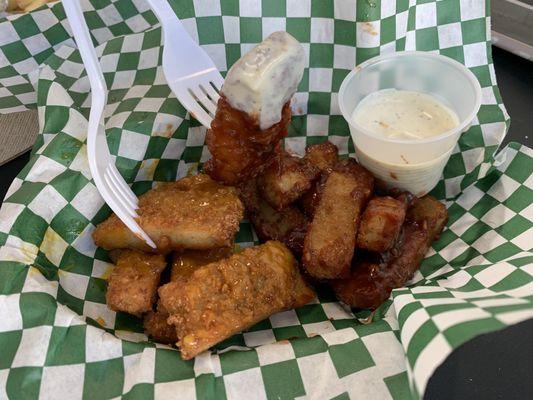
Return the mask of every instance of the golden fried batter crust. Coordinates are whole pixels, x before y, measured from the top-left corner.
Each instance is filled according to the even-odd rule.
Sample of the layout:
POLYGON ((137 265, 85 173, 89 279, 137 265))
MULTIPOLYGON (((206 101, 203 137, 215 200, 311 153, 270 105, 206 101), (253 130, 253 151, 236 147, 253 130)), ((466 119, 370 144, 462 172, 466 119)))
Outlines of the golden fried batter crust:
POLYGON ((143 319, 143 324, 146 334, 156 341, 161 343, 172 344, 178 340, 175 327, 168 324, 167 320, 169 316, 168 312, 162 305, 160 301, 157 302, 157 310, 148 312, 143 319))
MULTIPOLYGON (((230 256, 233 252, 233 247, 229 248, 219 248, 205 251, 189 250, 174 253, 171 269, 170 281, 174 281, 181 277, 188 277, 198 268, 202 266, 230 256)), ((167 322, 169 314, 159 299, 157 306, 156 311, 151 311, 144 316, 143 323, 146 334, 158 342, 169 344, 173 344, 178 340, 175 327, 167 322)))
POLYGON ((116 257, 116 265, 109 277, 106 297, 106 301, 109 308, 115 311, 121 311, 135 315, 139 315, 143 313, 151 310, 156 298, 157 289, 162 271, 166 268, 166 263, 165 258, 161 255, 149 254, 134 250, 122 250, 113 256, 116 257))
POLYGON ((189 277, 182 277, 161 287, 159 293, 163 305, 170 314, 168 322, 175 325, 179 340, 177 344, 181 351, 182 358, 189 359, 234 334, 245 329, 277 312, 301 306, 313 299, 315 295, 313 291, 303 280, 299 272, 296 261, 290 251, 280 242, 270 241, 262 245, 249 248, 229 258, 200 267, 189 277))
POLYGON ((294 202, 305 192, 311 188, 312 183, 318 176, 319 170, 307 162, 303 159, 284 152, 270 164, 258 178, 258 186, 263 197, 274 209, 281 210, 294 202))
MULTIPOLYGON (((202 250, 231 245, 234 235, 238 231, 240 222, 243 217, 244 208, 237 195, 235 188, 224 186, 204 174, 182 178, 175 182, 161 184, 139 197, 138 223, 153 240, 158 247, 157 252, 164 253, 178 249, 195 249, 202 250)), ((98 226, 93 233, 93 239, 97 245, 106 249, 128 248, 152 251, 150 246, 133 234, 114 214, 98 226)))
POLYGON ((302 262, 309 274, 318 279, 332 279, 345 276, 349 273, 351 261, 354 253, 355 243, 360 214, 373 190, 373 176, 351 158, 340 162, 330 174, 325 183, 318 206, 304 240, 304 248, 302 262))
POLYGON ((182 252, 178 252, 174 253, 171 268, 171 275, 170 280, 173 281, 177 280, 180 276, 187 277, 191 275, 195 270, 204 265, 217 261, 221 259, 230 257, 233 253, 233 246, 231 247, 225 247, 202 251, 192 250, 186 250, 182 252))

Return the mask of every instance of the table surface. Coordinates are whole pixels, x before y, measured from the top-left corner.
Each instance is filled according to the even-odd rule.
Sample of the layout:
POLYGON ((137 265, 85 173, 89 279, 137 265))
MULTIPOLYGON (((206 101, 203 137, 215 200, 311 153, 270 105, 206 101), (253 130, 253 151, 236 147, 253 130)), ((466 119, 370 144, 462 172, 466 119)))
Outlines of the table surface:
MULTIPOLYGON (((482 335, 466 343, 454 352, 437 370, 429 382, 425 399, 444 399, 448 400, 461 399, 520 399, 533 398, 533 319, 496 332, 482 335)), ((517 142, 533 147, 533 108, 533 63, 500 49, 493 47, 493 56, 498 82, 506 108, 511 117, 511 127, 502 145, 512 141, 517 142)), ((3 199, 11 182, 28 161, 29 153, 25 154, 0 167, 0 199, 3 199)))

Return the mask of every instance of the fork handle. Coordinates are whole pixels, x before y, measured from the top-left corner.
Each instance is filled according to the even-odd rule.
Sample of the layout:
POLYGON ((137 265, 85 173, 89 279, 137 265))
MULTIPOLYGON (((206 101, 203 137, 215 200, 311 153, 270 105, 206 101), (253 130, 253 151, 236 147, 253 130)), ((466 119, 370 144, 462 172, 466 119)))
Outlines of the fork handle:
POLYGON ((197 52, 198 44, 194 41, 185 28, 183 24, 174 11, 167 0, 148 0, 148 2, 153 11, 160 22, 163 36, 172 41, 173 40, 178 41, 183 52, 183 54, 197 52), (192 48, 191 51, 187 49, 192 48))
POLYGON ((92 102, 92 107, 96 107, 103 110, 107 101, 107 90, 104 78, 98 59, 81 7, 79 0, 64 0, 62 3, 70 26, 87 73, 89 79, 92 94, 91 98, 92 102))
POLYGON ((175 33, 179 33, 177 37, 181 38, 184 34, 188 36, 188 33, 183 25, 181 21, 177 16, 175 12, 170 5, 167 0, 147 0, 151 8, 160 22, 162 27, 166 30, 172 29, 175 33), (170 22, 172 23, 165 23, 170 22))

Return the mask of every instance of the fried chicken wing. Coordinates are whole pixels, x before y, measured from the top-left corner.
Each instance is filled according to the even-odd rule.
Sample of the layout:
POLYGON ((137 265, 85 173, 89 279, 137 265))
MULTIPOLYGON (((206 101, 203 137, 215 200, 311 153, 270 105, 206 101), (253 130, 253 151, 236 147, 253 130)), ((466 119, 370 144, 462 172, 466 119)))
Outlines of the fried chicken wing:
POLYGON ((161 343, 168 344, 173 344, 178 340, 175 327, 172 325, 168 324, 169 313, 164 307, 159 299, 156 311, 152 310, 145 314, 143 320, 143 326, 146 334, 154 340, 161 343))
MULTIPOLYGON (((202 266, 230 256, 233 252, 233 247, 228 247, 202 251, 190 250, 174 253, 171 268, 170 282, 174 281, 181 277, 188 277, 197 269, 202 266)), ((167 322, 169 313, 158 299, 156 310, 148 312, 143 319, 143 324, 146 334, 158 342, 163 343, 170 344, 174 343, 178 340, 175 327, 167 322)))
POLYGON ((357 246, 360 248, 378 252, 383 252, 389 250, 393 246, 397 239, 405 218, 408 203, 397 199, 387 196, 385 197, 375 197, 371 199, 362 215, 357 237, 357 246))
POLYGON ((292 206, 288 206, 281 211, 275 210, 263 199, 259 196, 255 180, 251 180, 240 186, 239 191, 241 199, 245 205, 247 216, 261 241, 276 240, 283 242, 295 255, 301 255, 302 251, 304 238, 308 225, 308 221, 299 209, 292 206))
POLYGON ((299 205, 307 216, 312 217, 320 200, 320 194, 328 175, 331 172, 338 161, 338 147, 328 141, 322 143, 309 146, 306 149, 306 153, 304 159, 307 163, 317 168, 320 172, 319 178, 314 180, 309 190, 302 195, 299 200, 299 205))
POLYGON ((217 180, 230 184, 235 184, 257 175, 279 148, 279 141, 287 135, 287 127, 291 117, 290 101, 303 75, 305 63, 305 51, 296 39, 286 32, 279 31, 271 34, 232 65, 225 78, 215 116, 206 137, 206 142, 212 155, 205 168, 208 174, 217 180))
POLYGON ((204 165, 204 170, 214 179, 229 184, 235 184, 256 176, 279 150, 279 141, 288 134, 287 128, 291 118, 291 110, 288 102, 282 107, 282 120, 267 129, 261 130, 254 119, 242 111, 232 108, 223 95, 218 102, 216 115, 206 136, 206 143, 213 157, 204 165))
POLYGON ((322 172, 330 173, 338 162, 338 150, 337 146, 332 143, 327 141, 321 143, 312 145, 306 147, 304 159, 310 164, 316 167, 322 172))
MULTIPOLYGON (((165 253, 177 249, 196 249, 200 250, 228 246, 232 243, 233 238, 239 228, 239 223, 243 217, 244 207, 239 199, 235 188, 224 186, 203 173, 199 175, 186 177, 175 182, 162 184, 139 197, 138 223, 153 240, 156 244, 158 252, 165 253)), ((148 245, 134 234, 114 214, 105 221, 98 225, 93 234, 93 239, 97 245, 106 249, 128 248, 152 251, 148 245)))
POLYGON ((170 314, 168 322, 175 325, 178 338, 177 344, 181 351, 182 358, 189 359, 234 334, 245 329, 277 312, 301 306, 313 299, 315 295, 313 291, 304 281, 299 272, 296 261, 290 251, 280 242, 271 241, 262 245, 249 248, 228 258, 200 267, 190 277, 182 277, 161 287, 159 293, 163 305, 170 314))
POLYGON ((106 297, 106 301, 109 308, 115 311, 121 311, 135 315, 139 315, 151 310, 156 298, 157 289, 162 271, 166 268, 166 262, 164 256, 155 254, 149 254, 134 250, 119 250, 112 258, 116 260, 116 265, 109 277, 106 297))
POLYGON ((319 175, 319 170, 308 163, 303 159, 284 152, 277 159, 270 164, 258 178, 258 186, 263 197, 271 206, 277 210, 282 210, 302 196, 302 194, 310 189, 313 182, 319 175))
POLYGON ((325 183, 318 206, 304 240, 304 248, 302 262, 309 274, 318 279, 332 279, 348 275, 355 246, 355 242, 360 214, 373 190, 373 176, 351 158, 339 163, 329 175, 325 183))
POLYGON ((390 296, 392 289, 402 287, 410 279, 419 267, 432 242, 436 239, 445 226, 447 219, 447 212, 445 206, 429 195, 417 200, 409 210, 398 241, 392 250, 384 254, 381 260, 372 260, 364 259, 356 262, 349 278, 332 281, 332 286, 339 300, 340 300, 352 307, 375 309, 390 296))
POLYGON ((189 250, 174 253, 171 268, 171 275, 170 280, 174 281, 181 277, 188 277, 197 269, 202 266, 229 257, 233 254, 233 246, 231 247, 225 247, 202 251, 189 250))

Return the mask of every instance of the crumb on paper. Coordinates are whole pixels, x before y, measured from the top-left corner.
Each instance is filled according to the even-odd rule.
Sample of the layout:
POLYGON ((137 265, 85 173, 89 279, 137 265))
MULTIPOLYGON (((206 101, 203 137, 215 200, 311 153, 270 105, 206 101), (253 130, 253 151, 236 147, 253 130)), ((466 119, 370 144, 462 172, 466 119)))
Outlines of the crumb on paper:
POLYGON ((368 22, 364 22, 366 23, 363 23, 363 31, 373 36, 374 36, 378 35, 378 33, 375 29, 372 23, 368 22))
POLYGON ((409 162, 405 157, 404 155, 400 155, 401 159, 407 164, 409 164, 409 162))

